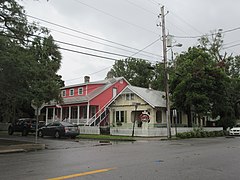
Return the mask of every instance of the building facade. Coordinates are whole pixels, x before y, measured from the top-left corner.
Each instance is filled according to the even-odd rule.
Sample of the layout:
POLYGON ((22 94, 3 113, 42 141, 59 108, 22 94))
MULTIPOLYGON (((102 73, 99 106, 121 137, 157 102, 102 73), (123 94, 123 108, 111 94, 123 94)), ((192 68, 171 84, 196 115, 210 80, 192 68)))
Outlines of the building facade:
MULTIPOLYGON (((110 124, 112 127, 127 128, 131 128, 135 122, 135 128, 149 128, 166 127, 166 109, 165 92, 158 91, 151 89, 144 88, 128 85, 119 95, 114 98, 109 107, 110 115, 110 124)), ((177 114, 174 118, 171 113, 171 124, 179 126, 187 126, 187 116, 181 112, 177 112, 177 114)))
POLYGON ((62 102, 58 103, 53 101, 47 104, 46 105, 46 123, 59 120, 62 121, 66 121, 74 124, 91 126, 94 125, 98 125, 101 123, 107 123, 108 113, 109 115, 108 107, 113 98, 119 94, 129 83, 123 77, 115 78, 108 79, 100 81, 90 82, 90 77, 86 76, 85 75, 84 82, 85 83, 68 86, 61 88, 62 102))

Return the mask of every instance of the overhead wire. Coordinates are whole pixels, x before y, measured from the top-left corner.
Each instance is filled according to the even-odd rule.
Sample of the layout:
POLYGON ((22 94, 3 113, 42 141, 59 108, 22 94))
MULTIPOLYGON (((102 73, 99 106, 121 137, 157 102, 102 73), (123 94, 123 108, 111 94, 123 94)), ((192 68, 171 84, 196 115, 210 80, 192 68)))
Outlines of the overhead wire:
MULTIPOLYGON (((109 40, 93 35, 87 33, 71 28, 55 23, 49 21, 36 17, 35 17, 31 15, 26 15, 26 16, 36 20, 38 20, 52 25, 65 29, 78 33, 88 36, 92 38, 98 39, 106 42, 114 44, 127 48, 135 50, 139 51, 138 50, 140 49, 135 48, 122 44, 109 40)), ((143 51, 144 53, 148 53, 151 54, 156 55, 156 54, 148 52, 143 51)), ((158 54, 157 56, 159 56, 158 54)))
POLYGON ((130 25, 141 29, 152 33, 157 35, 159 34, 155 32, 146 28, 130 22, 126 20, 113 15, 107 12, 97 8, 88 4, 81 2, 83 1, 75 0, 77 2, 83 5, 95 10, 104 14, 118 20, 128 24, 130 25))
MULTIPOLYGON (((139 51, 139 52, 137 52, 128 57, 129 58, 130 58, 140 52, 149 47, 159 41, 159 39, 158 39, 154 41, 140 50, 139 51)), ((92 75, 103 71, 111 67, 113 67, 111 66, 113 65, 109 66, 101 70, 94 72, 88 75, 92 75)), ((71 81, 82 78, 84 76, 79 77, 81 78, 77 78, 65 80, 66 81, 71 81)), ((151 63, 151 61, 147 60, 147 61, 151 63)), ((156 62, 158 62, 157 60, 156 62)))
MULTIPOLYGON (((118 47, 107 44, 100 42, 85 38, 71 34, 57 30, 56 29, 48 28, 51 31, 53 31, 63 34, 76 38, 82 39, 87 41, 90 42, 103 45, 109 47, 120 50, 132 53, 136 53, 127 49, 125 49, 118 47)), ((161 57, 161 55, 150 53, 146 53, 146 50, 144 55, 142 52, 141 55, 152 58, 153 57, 161 57), (146 55, 148 54, 153 54, 151 55, 146 55)))
MULTIPOLYGON (((105 51, 103 51, 95 49, 82 46, 75 45, 75 44, 68 43, 61 41, 57 40, 53 40, 54 42, 61 43, 63 44, 72 46, 86 49, 108 54, 120 56, 128 58, 134 58, 133 56, 137 54, 151 46, 160 40, 160 38, 158 38, 158 39, 154 41, 148 45, 137 52, 136 52, 130 56, 128 56, 120 54, 113 53, 105 51)), ((67 48, 59 47, 57 48, 63 50, 67 51, 81 54, 91 56, 100 58, 114 61, 118 61, 119 59, 109 57, 105 56, 98 55, 96 54, 88 53, 71 49, 67 48)), ((41 38, 45 38, 40 36, 32 34, 27 34, 30 36, 41 38)), ((17 39, 17 37, 12 37, 14 36, 0 34, 2 36, 6 36, 8 37, 17 39)), ((102 71, 108 68, 110 67, 108 67, 101 70, 90 74, 94 74, 102 71)), ((151 61, 149 60, 144 59, 144 60, 150 62, 151 64, 151 61)), ((34 42, 31 40, 26 40, 29 42, 34 42)), ((0 28, 4 28, 5 27, 0 27, 0 28)))
MULTIPOLYGON (((191 39, 201 38, 203 36, 208 36, 217 35, 218 33, 217 31, 216 33, 204 34, 206 35, 198 36, 200 35, 192 36, 181 36, 173 35, 173 37, 178 38, 187 38, 185 39, 191 38, 189 39, 193 38, 191 39)), ((224 34, 227 33, 232 32, 238 30, 240 30, 240 27, 235 27, 237 28, 228 29, 230 30, 221 31, 220 33, 224 34)))

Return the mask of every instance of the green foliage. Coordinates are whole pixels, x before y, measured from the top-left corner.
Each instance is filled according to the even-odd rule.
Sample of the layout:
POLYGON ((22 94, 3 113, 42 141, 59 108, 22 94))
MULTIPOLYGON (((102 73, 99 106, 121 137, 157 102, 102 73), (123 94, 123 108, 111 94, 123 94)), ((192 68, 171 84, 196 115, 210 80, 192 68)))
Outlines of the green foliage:
POLYGON ((213 137, 218 137, 223 136, 225 135, 224 131, 205 131, 201 128, 194 128, 193 131, 185 132, 181 133, 177 133, 176 137, 183 139, 190 138, 198 138, 213 137))
POLYGON ((223 70, 217 67, 215 62, 207 52, 202 48, 197 47, 193 47, 188 49, 188 51, 179 55, 176 60, 176 73, 171 76, 170 89, 172 93, 172 99, 176 108, 188 113, 193 111, 201 117, 201 116, 209 114, 209 113, 216 117, 221 112, 225 110, 228 105, 229 98, 227 94, 227 89, 229 86, 229 79, 226 75, 223 70))
POLYGON ((150 63, 146 61, 141 59, 129 58, 128 59, 116 61, 112 68, 108 73, 108 77, 110 73, 112 77, 124 77, 131 85, 143 87, 147 88, 149 85, 153 76, 153 73, 151 69, 150 70, 151 65, 150 63))
MULTIPOLYGON (((56 44, 54 42, 53 38, 49 35, 47 30, 39 28, 34 24, 29 24, 24 13, 24 9, 14 0, 6 1, 0 1, 0 23, 3 28, 0 31, 0 94, 1 92, 0 101, 0 121, 10 121, 14 120, 16 116, 20 116, 24 114, 24 111, 29 111, 32 99, 39 107, 43 102, 47 102, 53 99, 59 100, 60 88, 63 84, 60 76, 56 74, 60 67, 61 59, 61 55, 56 44), (45 38, 40 38, 40 35, 45 38)), ((28 114, 32 114, 31 110, 28 114)))
POLYGON ((116 61, 111 70, 108 72, 107 77, 123 77, 132 85, 147 88, 148 88, 150 84, 152 88, 156 90, 164 90, 164 67, 162 63, 161 63, 154 65, 147 61, 142 59, 128 58, 128 59, 116 61))

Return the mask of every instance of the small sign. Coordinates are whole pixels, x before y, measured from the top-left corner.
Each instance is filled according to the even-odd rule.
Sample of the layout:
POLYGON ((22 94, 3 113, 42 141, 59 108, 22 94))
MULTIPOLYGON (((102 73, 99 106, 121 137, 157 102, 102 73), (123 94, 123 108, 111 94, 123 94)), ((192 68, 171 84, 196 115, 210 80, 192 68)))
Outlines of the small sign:
POLYGON ((32 101, 31 106, 35 111, 35 115, 37 115, 35 116, 40 115, 42 107, 43 108, 45 104, 44 102, 40 107, 38 107, 35 105, 34 104, 32 101))
POLYGON ((140 120, 143 122, 149 122, 150 120, 150 116, 148 114, 144 113, 143 112, 140 116, 140 120))

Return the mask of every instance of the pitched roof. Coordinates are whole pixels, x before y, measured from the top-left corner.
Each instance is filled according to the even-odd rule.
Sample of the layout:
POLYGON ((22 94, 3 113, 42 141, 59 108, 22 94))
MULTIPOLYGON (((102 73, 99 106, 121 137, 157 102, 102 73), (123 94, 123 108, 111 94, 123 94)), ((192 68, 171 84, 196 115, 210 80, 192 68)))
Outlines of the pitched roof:
POLYGON ((105 79, 103 80, 90 82, 78 84, 71 85, 65 86, 59 89, 62 89, 60 90, 64 89, 76 87, 87 85, 92 84, 107 84, 113 82, 111 83, 116 82, 120 80, 125 78, 123 77, 117 77, 115 78, 105 79))
POLYGON ((166 92, 154 90, 152 89, 144 88, 128 85, 124 91, 123 90, 122 94, 126 94, 127 93, 132 92, 138 96, 146 102, 153 107, 166 107, 166 100, 164 99, 165 93, 166 92))
MULTIPOLYGON (((64 98, 63 99, 63 104, 67 104, 78 103, 87 102, 97 96, 110 87, 115 83, 123 79, 125 80, 124 77, 119 77, 115 78, 107 79, 100 81, 98 81, 90 83, 85 83, 77 85, 67 86, 67 88, 72 87, 80 86, 88 84, 104 84, 96 89, 85 96, 70 97, 64 98)), ((65 86, 64 90, 66 88, 65 86)))

